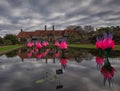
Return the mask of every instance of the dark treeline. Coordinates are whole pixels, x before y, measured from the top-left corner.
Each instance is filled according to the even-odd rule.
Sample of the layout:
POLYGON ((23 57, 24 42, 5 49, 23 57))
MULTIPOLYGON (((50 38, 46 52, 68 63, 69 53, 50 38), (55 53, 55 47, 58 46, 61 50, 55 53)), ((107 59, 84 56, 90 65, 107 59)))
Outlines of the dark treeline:
POLYGON ((115 44, 120 44, 120 26, 114 26, 106 27, 102 27, 98 29, 94 30, 95 29, 91 26, 87 26, 87 28, 83 28, 80 26, 72 26, 67 28, 68 29, 73 29, 73 30, 78 32, 79 36, 80 37, 75 38, 75 34, 73 34, 69 35, 68 40, 69 42, 73 43, 77 42, 78 43, 84 43, 85 44, 90 43, 95 44, 96 40, 96 37, 99 36, 103 36, 101 35, 105 32, 109 32, 113 34, 113 38, 115 42, 115 44))
POLYGON ((13 45, 18 44, 17 36, 12 34, 7 34, 3 37, 4 38, 0 37, 0 46, 9 45, 13 45))

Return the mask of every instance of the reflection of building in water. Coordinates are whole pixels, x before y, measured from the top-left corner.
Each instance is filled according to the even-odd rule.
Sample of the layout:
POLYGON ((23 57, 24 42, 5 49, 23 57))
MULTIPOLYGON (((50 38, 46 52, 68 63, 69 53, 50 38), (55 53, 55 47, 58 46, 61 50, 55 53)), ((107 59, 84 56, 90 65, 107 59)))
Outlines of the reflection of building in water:
MULTIPOLYGON (((45 59, 46 63, 47 63, 48 60, 46 59, 52 59, 54 64, 56 60, 57 61, 61 56, 61 51, 58 51, 56 54, 56 51, 52 48, 53 49, 50 48, 49 52, 47 53, 48 54, 43 57, 43 56, 41 55, 45 53, 42 53, 42 51, 39 53, 34 52, 32 54, 30 49, 29 51, 23 49, 19 50, 18 55, 22 60, 32 58, 37 59, 35 60, 45 59)), ((66 58, 70 61, 82 62, 83 60, 87 60, 89 56, 91 59, 92 57, 92 55, 89 55, 91 54, 84 49, 84 50, 82 49, 79 50, 79 51, 71 49, 70 50, 66 50, 65 55, 66 58), (85 52, 83 51, 85 50, 85 52)))

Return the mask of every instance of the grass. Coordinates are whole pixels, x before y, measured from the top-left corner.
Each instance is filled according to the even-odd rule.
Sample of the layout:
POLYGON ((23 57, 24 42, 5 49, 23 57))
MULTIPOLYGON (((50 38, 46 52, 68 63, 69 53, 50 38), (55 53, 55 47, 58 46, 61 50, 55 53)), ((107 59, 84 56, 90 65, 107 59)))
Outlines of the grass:
POLYGON ((11 45, 9 46, 4 46, 0 47, 0 53, 2 53, 6 52, 20 48, 24 46, 25 45, 11 45))
MULTIPOLYGON (((4 46, 0 47, 0 54, 3 53, 13 50, 23 47, 25 45, 12 45, 8 46, 4 46)), ((70 44, 67 46, 75 48, 88 48, 95 49, 95 45, 91 44, 70 44)), ((115 49, 113 50, 117 50, 120 51, 120 45, 115 45, 115 49)))
POLYGON ((115 45, 115 50, 119 50, 120 52, 120 45, 115 45))
POLYGON ((71 47, 82 48, 95 48, 95 45, 91 44, 70 44, 67 46, 71 47))
MULTIPOLYGON (((69 44, 69 47, 80 48, 88 48, 95 49, 95 45, 91 44, 69 44)), ((115 49, 113 50, 117 50, 120 51, 120 45, 115 45, 115 49)))

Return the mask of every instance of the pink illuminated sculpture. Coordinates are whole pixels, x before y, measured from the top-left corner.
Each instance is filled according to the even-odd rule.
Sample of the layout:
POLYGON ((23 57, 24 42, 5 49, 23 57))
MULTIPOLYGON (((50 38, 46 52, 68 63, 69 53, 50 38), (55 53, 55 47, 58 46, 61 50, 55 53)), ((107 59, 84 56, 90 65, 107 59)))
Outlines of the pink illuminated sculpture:
MULTIPOLYGON (((108 57, 111 51, 111 50, 115 48, 115 44, 113 38, 112 40, 113 36, 111 33, 104 33, 102 38, 98 37, 97 38, 96 45, 96 49, 100 50, 99 51, 99 52, 104 51, 106 57, 108 57)), ((101 52, 100 54, 102 54, 101 52)))
POLYGON ((59 47, 60 45, 61 44, 57 41, 55 41, 54 46, 55 46, 59 47))
POLYGON ((46 41, 43 41, 42 43, 43 47, 44 45, 45 47, 49 45, 50 44, 46 41))
POLYGON ((42 44, 44 48, 44 53, 46 51, 46 47, 50 44, 46 41, 43 41, 42 44))
POLYGON ((115 48, 115 44, 113 38, 112 40, 113 35, 110 33, 106 34, 108 33, 104 33, 103 36, 103 38, 97 37, 96 46, 97 49, 100 48, 103 50, 108 49, 114 49, 115 48))
POLYGON ((66 42, 67 41, 62 41, 60 44, 60 49, 64 50, 68 48, 68 46, 66 42))
POLYGON ((97 38, 96 45, 96 49, 100 49, 98 48, 102 49, 102 39, 98 38, 100 39, 97 38))
POLYGON ((32 42, 28 42, 27 45, 27 47, 31 48, 34 44, 32 42))
POLYGON ((42 48, 42 46, 40 42, 36 42, 35 47, 36 45, 37 50, 38 49, 42 48))

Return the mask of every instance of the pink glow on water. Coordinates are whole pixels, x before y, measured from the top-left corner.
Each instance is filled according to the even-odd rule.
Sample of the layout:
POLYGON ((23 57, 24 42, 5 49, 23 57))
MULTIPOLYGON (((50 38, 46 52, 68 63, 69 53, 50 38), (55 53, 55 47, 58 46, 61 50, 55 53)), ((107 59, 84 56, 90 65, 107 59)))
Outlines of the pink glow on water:
POLYGON ((49 51, 49 49, 46 49, 46 51, 42 53, 42 55, 43 57, 47 55, 49 51))
POLYGON ((66 58, 61 58, 60 61, 61 65, 66 65, 68 61, 66 58))
POLYGON ((104 59, 100 57, 96 57, 96 63, 100 65, 102 65, 104 61, 104 59))
POLYGON ((39 59, 42 58, 42 54, 40 53, 39 53, 35 56, 39 59))
POLYGON ((60 52, 58 52, 54 54, 55 59, 56 58, 60 56, 60 52))
POLYGON ((107 69, 103 66, 101 70, 101 72, 105 79, 106 78, 112 78, 114 75, 115 68, 114 70, 113 66, 111 71, 107 69))
POLYGON ((29 57, 33 56, 32 55, 32 52, 28 52, 27 55, 29 57))

